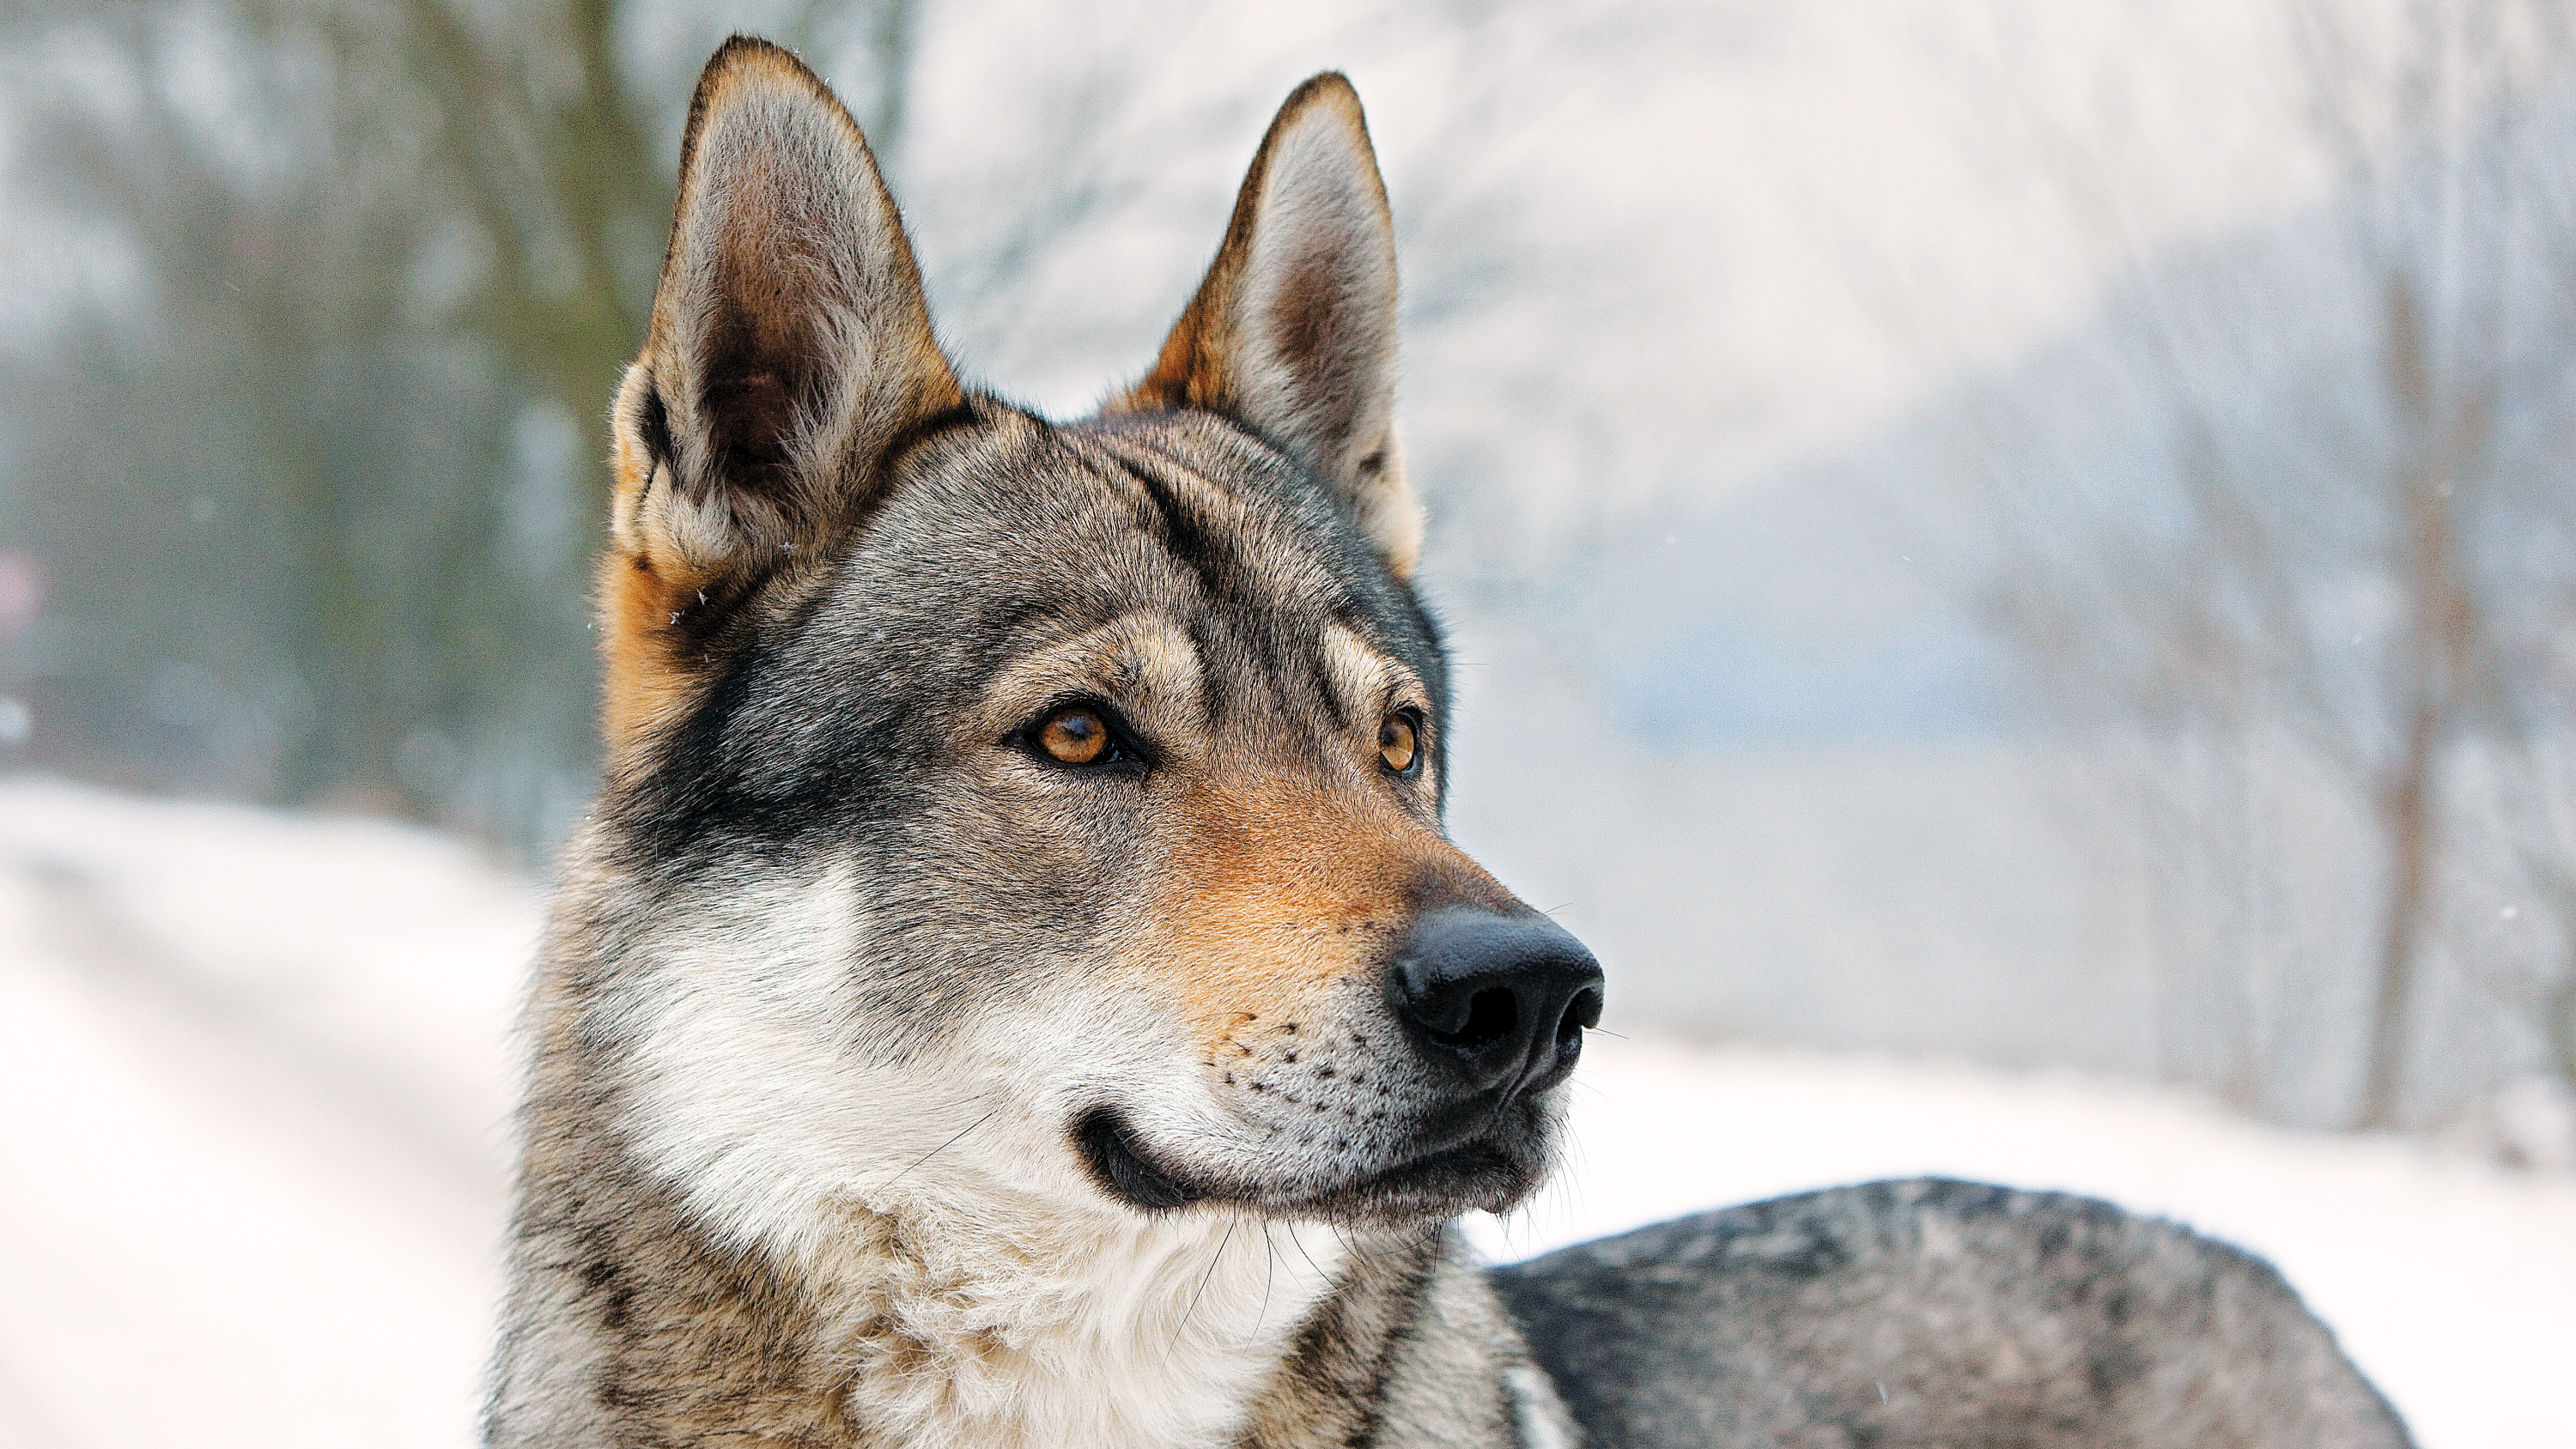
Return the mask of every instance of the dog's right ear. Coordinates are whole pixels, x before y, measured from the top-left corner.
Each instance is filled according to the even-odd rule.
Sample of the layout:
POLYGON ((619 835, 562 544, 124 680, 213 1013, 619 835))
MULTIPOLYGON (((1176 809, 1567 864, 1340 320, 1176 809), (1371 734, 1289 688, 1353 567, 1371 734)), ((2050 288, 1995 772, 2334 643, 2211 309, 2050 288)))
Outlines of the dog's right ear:
POLYGON ((713 621, 783 567, 792 569, 860 516, 883 483, 884 462, 905 436, 963 404, 955 374, 934 340, 917 266, 895 207, 859 128, 824 83, 783 48, 737 35, 708 61, 691 104, 683 145, 677 206, 643 352, 627 373, 612 411, 616 496, 602 591, 608 738, 613 751, 680 701, 703 664, 696 646, 713 621))
POLYGON ((1392 418, 1396 364, 1397 282, 1393 232, 1385 191, 1358 97, 1345 76, 1326 72, 1305 82, 1285 101, 1255 155, 1217 255, 1146 377, 1105 406, 1110 413, 1205 408, 1235 417, 1311 466, 1398 576, 1410 575, 1424 535, 1422 510, 1406 480, 1392 418))

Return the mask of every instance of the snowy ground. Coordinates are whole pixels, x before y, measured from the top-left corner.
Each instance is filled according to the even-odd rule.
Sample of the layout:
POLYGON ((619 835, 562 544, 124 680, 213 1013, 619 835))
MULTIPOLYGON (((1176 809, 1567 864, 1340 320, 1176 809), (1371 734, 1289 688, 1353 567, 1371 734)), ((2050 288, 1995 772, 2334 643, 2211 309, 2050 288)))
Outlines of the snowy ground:
MULTIPOLYGON (((380 824, 145 803, 25 780, 0 783, 0 1246, 0 1442, 13 1446, 465 1445, 495 1287, 508 1092, 502 1029, 538 924, 536 897, 450 840, 380 824)), ((2514 1174, 2407 1142, 2302 1136, 2245 1124, 2191 1099, 2064 1076, 2019 1076, 1919 1062, 1597 1037, 1578 1082, 1575 1171, 1527 1212, 1477 1229, 1495 1254, 1522 1254, 1699 1208, 1832 1183, 1928 1171, 2084 1192, 2173 1216, 2273 1256, 2411 1419, 2427 1449, 2576 1444, 2576 1406, 2563 1381, 2576 1333, 2576 1177, 2514 1174)))

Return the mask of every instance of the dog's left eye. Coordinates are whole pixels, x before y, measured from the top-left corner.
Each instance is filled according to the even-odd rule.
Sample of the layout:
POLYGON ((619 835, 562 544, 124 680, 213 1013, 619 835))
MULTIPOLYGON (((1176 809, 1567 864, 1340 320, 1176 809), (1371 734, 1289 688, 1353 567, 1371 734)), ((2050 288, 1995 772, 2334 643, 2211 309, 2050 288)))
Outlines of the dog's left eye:
POLYGON ((1417 724, 1409 712, 1399 711, 1388 715, 1382 720, 1379 735, 1379 746, 1381 759, 1386 768, 1397 775, 1413 775, 1420 765, 1417 724))

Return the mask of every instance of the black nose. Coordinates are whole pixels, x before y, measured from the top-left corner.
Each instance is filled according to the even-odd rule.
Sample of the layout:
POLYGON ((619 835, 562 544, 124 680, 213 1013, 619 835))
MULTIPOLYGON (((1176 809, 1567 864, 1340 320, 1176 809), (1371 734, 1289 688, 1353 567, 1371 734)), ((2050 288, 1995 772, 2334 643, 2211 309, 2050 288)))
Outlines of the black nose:
POLYGON ((1429 913, 1415 924, 1389 968, 1384 989, 1391 1007, 1425 1057, 1470 1090, 1542 1091, 1562 1080, 1580 1055, 1582 1031, 1599 1021, 1604 975, 1590 953, 1569 934, 1544 917, 1508 917, 1473 908, 1453 907, 1429 913))

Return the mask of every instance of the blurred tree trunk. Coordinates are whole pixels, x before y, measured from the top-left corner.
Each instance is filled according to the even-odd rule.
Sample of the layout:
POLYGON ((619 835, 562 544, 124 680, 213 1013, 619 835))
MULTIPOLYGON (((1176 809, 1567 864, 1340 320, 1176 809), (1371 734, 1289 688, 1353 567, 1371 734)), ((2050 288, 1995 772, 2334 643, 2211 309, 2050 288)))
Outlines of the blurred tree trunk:
MULTIPOLYGON (((492 272, 470 324, 498 343, 514 367, 534 388, 588 418, 602 413, 624 363, 640 345, 651 291, 636 262, 642 238, 660 239, 673 203, 673 181, 645 141, 612 51, 615 6, 608 0, 572 0, 550 24, 533 22, 536 38, 558 46, 573 83, 540 90, 533 55, 498 53, 444 0, 408 0, 397 14, 398 59, 437 99, 446 120, 439 140, 492 247, 492 272)), ((375 44, 371 6, 338 27, 353 63, 375 44)), ((605 507, 605 449, 592 451, 587 476, 594 501, 605 507)))
MULTIPOLYGON (((2175 280, 2128 256, 2139 293, 2124 318, 2123 362, 2175 429, 2173 490, 2071 528, 2034 531, 2003 587, 2005 625, 2075 719, 2116 722, 2151 742, 2140 776, 2151 816, 2199 823, 2145 828, 2209 856, 2205 867, 2169 862, 2183 910, 2211 913, 2215 926, 2171 933, 2212 960, 2163 968, 2196 1009, 2227 1016, 2275 996, 2291 1016, 2315 1015, 2329 997, 2325 970, 2275 958, 2319 952, 2324 936, 2266 941, 2258 902, 2306 891, 2296 831, 2263 839, 2259 816, 2198 773, 2156 761, 2208 739, 2246 754, 2248 777, 2286 802, 2285 770, 2315 770, 2368 833, 2369 915, 2331 971, 2359 989, 2347 1123, 2388 1130, 2420 1114, 2407 1062, 2423 1046, 2431 972, 2473 947, 2446 936, 2446 879, 2468 846, 2455 780, 2466 759, 2552 789, 2549 753, 2564 746, 2569 698, 2541 704, 2507 661, 2551 657, 2535 640, 2556 627, 2512 571, 2533 541, 2576 533, 2576 505, 2559 474, 2560 380, 2576 367, 2576 218, 2565 179, 2544 165, 2570 118, 2576 45, 2560 0, 2400 0, 2385 11, 2292 0, 2312 92, 2307 110, 2322 155, 2344 180, 2332 221, 2259 292, 2230 293, 2226 278, 2175 280), (2350 357, 2319 363, 2306 393, 2248 396, 2264 369, 2322 341, 2350 357), (2298 758, 2266 761, 2276 731, 2298 758), (2243 1000, 2212 983, 2252 980, 2243 1000)), ((2127 251, 2116 175, 2063 141, 2052 149, 2077 219, 2113 257, 2127 251)), ((2524 850, 2522 890, 2543 893, 2576 867, 2576 842, 2556 839, 2524 850)), ((2552 1017, 2576 980, 2524 995, 2533 1030, 2564 1040, 2552 1017)), ((2236 1053, 2199 1071, 2232 1073, 2236 1053)))
POLYGON ((2399 1126, 2412 1000, 2429 921, 2435 916, 2434 888, 2443 806, 2440 771, 2462 709, 2479 623, 2455 509, 2461 469, 2478 467, 2484 456, 2475 420, 2491 410, 2489 398, 2447 399, 2438 396, 2419 292, 2411 277, 2398 268, 2385 289, 2385 369, 2399 438, 2396 486, 2402 531, 2396 552, 2405 603, 2401 640, 2394 646, 2399 675, 2392 687, 2402 709, 2401 742, 2375 791, 2387 864, 2363 1090, 2354 1125, 2384 1131, 2399 1126))

